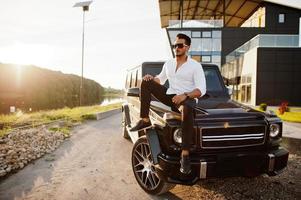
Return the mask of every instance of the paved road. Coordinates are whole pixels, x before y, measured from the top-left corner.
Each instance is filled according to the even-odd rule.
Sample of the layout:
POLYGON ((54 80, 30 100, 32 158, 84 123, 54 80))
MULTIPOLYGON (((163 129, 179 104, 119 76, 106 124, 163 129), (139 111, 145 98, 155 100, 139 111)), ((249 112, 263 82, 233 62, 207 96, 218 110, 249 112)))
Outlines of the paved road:
POLYGON ((283 125, 283 136, 285 137, 301 139, 301 123, 284 122, 283 125))
POLYGON ((30 164, 22 170, 15 174, 0 182, 0 199, 8 200, 12 199, 16 200, 21 199, 31 200, 42 199, 48 200, 52 199, 73 200, 124 199, 172 199, 176 200, 181 199, 270 199, 298 199, 301 194, 300 190, 301 186, 300 180, 301 170, 300 165, 301 161, 300 156, 296 155, 290 158, 288 170, 280 176, 273 178, 262 176, 254 179, 240 178, 231 178, 207 181, 199 183, 192 187, 184 186, 177 186, 169 193, 160 197, 156 197, 148 195, 138 186, 133 175, 130 164, 130 155, 132 144, 128 141, 122 138, 120 125, 121 115, 118 114, 108 118, 98 121, 89 122, 75 129, 72 137, 58 148, 54 153, 45 156, 35 162, 30 164))

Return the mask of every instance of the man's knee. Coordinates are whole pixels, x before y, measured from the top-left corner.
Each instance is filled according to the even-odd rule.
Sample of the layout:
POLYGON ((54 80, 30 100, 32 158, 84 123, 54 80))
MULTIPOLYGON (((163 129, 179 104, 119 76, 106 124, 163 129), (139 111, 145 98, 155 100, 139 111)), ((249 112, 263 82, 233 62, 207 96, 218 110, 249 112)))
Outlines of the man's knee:
POLYGON ((196 103, 195 100, 196 99, 186 99, 183 103, 183 107, 187 109, 193 109, 194 108, 196 103))
POLYGON ((147 80, 149 81, 143 80, 142 79, 141 86, 142 87, 148 87, 153 84, 154 81, 152 80, 147 80))

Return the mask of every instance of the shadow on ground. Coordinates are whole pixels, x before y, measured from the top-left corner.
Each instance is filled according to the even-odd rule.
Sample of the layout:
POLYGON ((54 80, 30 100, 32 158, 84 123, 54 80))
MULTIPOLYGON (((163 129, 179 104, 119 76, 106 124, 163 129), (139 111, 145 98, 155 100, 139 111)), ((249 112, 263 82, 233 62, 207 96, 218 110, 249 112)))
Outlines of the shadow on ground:
POLYGON ((265 175, 253 178, 247 178, 243 177, 212 179, 200 181, 194 186, 184 186, 178 185, 168 193, 165 194, 159 197, 153 197, 153 199, 165 199, 172 200, 187 199, 191 200, 196 199, 238 199, 236 200, 245 199, 297 199, 301 199, 301 179, 300 181, 301 173, 301 140, 290 138, 283 138, 282 145, 290 151, 290 155, 287 167, 282 174, 272 177, 265 175))

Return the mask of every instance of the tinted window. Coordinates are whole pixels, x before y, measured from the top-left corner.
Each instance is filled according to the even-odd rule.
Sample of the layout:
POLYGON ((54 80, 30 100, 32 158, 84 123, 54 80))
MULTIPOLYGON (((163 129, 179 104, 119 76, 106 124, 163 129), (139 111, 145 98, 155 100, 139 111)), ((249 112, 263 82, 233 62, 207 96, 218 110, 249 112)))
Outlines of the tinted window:
MULTIPOLYGON (((223 92, 223 86, 219 78, 218 73, 215 68, 210 68, 205 67, 207 68, 203 68, 204 70, 206 81, 207 92, 223 92)), ((154 76, 160 73, 162 68, 160 67, 151 67, 147 66, 144 71, 144 75, 147 74, 153 75, 154 76)), ((168 88, 168 81, 163 85, 168 88)))
POLYGON ((129 86, 130 89, 132 86, 132 73, 130 73, 129 86))
POLYGON ((128 88, 128 75, 127 73, 125 84, 125 88, 128 88))
POLYGON ((161 72, 162 68, 162 66, 158 67, 153 67, 147 66, 146 68, 145 66, 144 75, 149 74, 154 76, 159 74, 161 72))
MULTIPOLYGON (((162 66, 156 67, 151 67, 147 66, 144 70, 144 75, 149 74, 155 76, 159 74, 160 74, 163 64, 162 66)), ((167 89, 169 86, 168 80, 167 80, 164 85, 167 89)))
POLYGON ((208 91, 217 92, 221 92, 223 91, 223 87, 217 72, 216 70, 212 68, 213 69, 208 68, 204 68, 204 70, 206 81, 207 93, 208 91))

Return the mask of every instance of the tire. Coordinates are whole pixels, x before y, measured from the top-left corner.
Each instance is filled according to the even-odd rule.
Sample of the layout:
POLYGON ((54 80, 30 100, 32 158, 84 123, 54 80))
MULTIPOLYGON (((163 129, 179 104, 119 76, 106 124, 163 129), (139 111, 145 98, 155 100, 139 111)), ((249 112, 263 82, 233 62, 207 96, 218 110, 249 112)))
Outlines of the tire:
POLYGON ((126 128, 127 124, 126 125, 126 120, 125 111, 123 111, 122 114, 122 123, 123 129, 122 127, 123 131, 122 129, 122 135, 125 139, 129 140, 130 138, 129 134, 126 128))
POLYGON ((153 163, 151 156, 150 148, 148 142, 146 138, 146 136, 141 136, 135 143, 132 150, 132 166, 133 172, 137 182, 144 191, 152 195, 158 195, 163 194, 167 192, 175 186, 175 184, 171 184, 164 181, 159 178, 152 163, 153 163))

